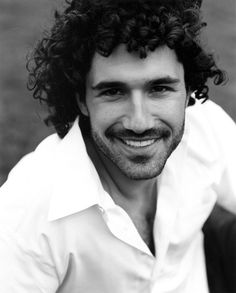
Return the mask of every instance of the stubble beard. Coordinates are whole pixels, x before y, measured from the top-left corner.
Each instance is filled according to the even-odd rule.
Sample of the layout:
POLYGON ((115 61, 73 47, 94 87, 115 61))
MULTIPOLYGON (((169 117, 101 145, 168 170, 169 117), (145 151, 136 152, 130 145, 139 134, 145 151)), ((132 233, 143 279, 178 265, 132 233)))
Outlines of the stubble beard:
POLYGON ((162 171, 165 165, 167 160, 176 148, 180 142, 182 138, 184 131, 184 120, 182 125, 177 131, 173 138, 171 138, 171 133, 166 137, 162 138, 164 143, 166 143, 166 146, 162 154, 159 154, 157 159, 147 156, 135 156, 127 158, 120 153, 115 150, 114 145, 115 144, 114 140, 106 136, 107 144, 104 140, 95 129, 91 128, 91 134, 92 140, 96 148, 118 168, 125 176, 132 180, 146 180, 154 178, 158 176, 162 171))

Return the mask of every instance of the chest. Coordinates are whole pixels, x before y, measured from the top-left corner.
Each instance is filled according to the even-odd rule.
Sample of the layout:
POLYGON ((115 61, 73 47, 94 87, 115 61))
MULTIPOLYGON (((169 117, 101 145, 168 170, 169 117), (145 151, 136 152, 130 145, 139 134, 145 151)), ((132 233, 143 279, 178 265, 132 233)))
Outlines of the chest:
POLYGON ((143 217, 137 216, 132 218, 134 224, 138 232, 143 240, 149 248, 153 255, 155 255, 155 246, 154 241, 153 230, 154 218, 148 217, 143 217))
POLYGON ((56 242, 55 246, 61 244, 64 240, 64 245, 62 246, 63 260, 57 269, 61 275, 67 275, 63 282, 63 286, 59 289, 58 293, 64 293, 69 292, 73 293, 80 292, 93 293, 98 292, 109 293, 107 292, 120 293, 143 293, 149 292, 150 282, 150 277, 155 265, 155 258, 149 255, 143 253, 119 239, 110 231, 101 214, 96 211, 93 207, 82 215, 75 215, 78 217, 77 221, 69 222, 63 233, 59 232, 64 236, 61 240, 56 242), (70 239, 70 243, 67 243, 68 239, 70 239), (65 240, 68 245, 65 245, 65 240))
MULTIPOLYGON (((83 212, 64 219, 63 221, 55 222, 50 230, 53 237, 47 236, 50 240, 51 250, 57 259, 57 270, 60 276, 66 276, 57 292, 62 293, 70 292, 71 293, 81 292, 91 293, 100 292, 107 293, 111 292, 116 293, 145 293, 168 292, 184 293, 185 292, 208 292, 201 288, 197 291, 191 290, 197 284, 202 282, 198 280, 199 270, 192 271, 199 266, 191 265, 202 259, 199 255, 199 247, 195 241, 191 244, 179 247, 170 245, 169 257, 165 257, 165 264, 162 268, 166 278, 155 276, 155 279, 150 279, 160 263, 153 257, 129 245, 111 232, 98 209, 94 206, 83 212), (185 284, 191 272, 194 276, 190 280, 191 287, 184 290, 178 291, 177 288, 181 283, 185 284), (196 280, 196 284, 192 286, 192 280, 196 280)), ((147 237, 146 241, 152 237, 152 231, 151 226, 148 222, 135 218, 133 222, 135 221, 141 237, 147 237)), ((204 271, 204 261, 200 267, 200 272, 204 271)))

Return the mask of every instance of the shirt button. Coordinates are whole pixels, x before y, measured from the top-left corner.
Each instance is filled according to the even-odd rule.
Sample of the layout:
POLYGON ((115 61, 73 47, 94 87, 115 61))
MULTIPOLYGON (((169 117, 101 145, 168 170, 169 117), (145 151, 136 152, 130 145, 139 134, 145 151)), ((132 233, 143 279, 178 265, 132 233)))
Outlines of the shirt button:
POLYGON ((104 214, 105 212, 103 208, 99 206, 100 211, 104 214))

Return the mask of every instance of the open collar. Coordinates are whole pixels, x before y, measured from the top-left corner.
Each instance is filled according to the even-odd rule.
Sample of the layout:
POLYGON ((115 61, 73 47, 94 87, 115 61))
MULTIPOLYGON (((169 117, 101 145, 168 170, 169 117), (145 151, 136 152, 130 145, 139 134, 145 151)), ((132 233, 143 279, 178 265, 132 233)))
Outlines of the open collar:
MULTIPOLYGON (((104 200, 104 196, 107 198, 106 192, 104 190, 98 174, 87 152, 86 148, 79 126, 79 119, 77 118, 67 135, 61 140, 57 149, 56 150, 53 171, 53 176, 51 186, 51 199, 48 216, 48 220, 51 221, 71 215, 86 209, 94 205, 102 206, 104 200)), ((178 185, 173 179, 171 175, 176 166, 181 166, 184 161, 186 151, 188 132, 185 128, 185 133, 182 142, 168 161, 159 179, 159 184, 158 206, 161 206, 162 197, 165 202, 167 199, 167 194, 171 195, 174 189, 175 197, 172 199, 173 207, 171 214, 171 218, 174 219, 174 215, 177 209, 177 204, 178 200, 176 194, 176 188, 178 185)), ((169 224, 171 221, 169 218, 168 220, 169 224)))

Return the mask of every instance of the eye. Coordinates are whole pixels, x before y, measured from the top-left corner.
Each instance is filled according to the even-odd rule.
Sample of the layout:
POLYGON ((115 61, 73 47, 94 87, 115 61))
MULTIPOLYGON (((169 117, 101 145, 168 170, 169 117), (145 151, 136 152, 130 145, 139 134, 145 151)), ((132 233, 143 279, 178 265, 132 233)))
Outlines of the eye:
POLYGON ((172 96, 172 93, 175 92, 175 89, 171 87, 164 85, 153 85, 153 86, 149 88, 148 93, 150 97, 158 98, 163 97, 168 97, 172 96))
POLYGON ((157 85, 152 87, 151 88, 149 92, 152 93, 165 93, 166 91, 170 91, 170 88, 166 86, 157 85))
POLYGON ((121 96, 125 94, 124 91, 124 90, 116 88, 110 88, 112 89, 108 89, 101 92, 100 95, 112 97, 119 96, 121 96))

